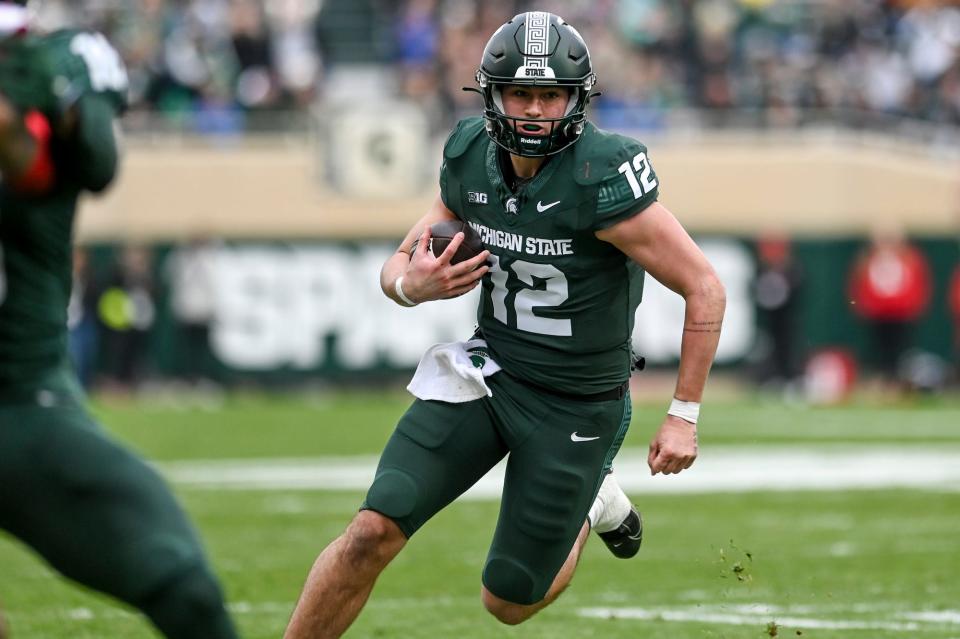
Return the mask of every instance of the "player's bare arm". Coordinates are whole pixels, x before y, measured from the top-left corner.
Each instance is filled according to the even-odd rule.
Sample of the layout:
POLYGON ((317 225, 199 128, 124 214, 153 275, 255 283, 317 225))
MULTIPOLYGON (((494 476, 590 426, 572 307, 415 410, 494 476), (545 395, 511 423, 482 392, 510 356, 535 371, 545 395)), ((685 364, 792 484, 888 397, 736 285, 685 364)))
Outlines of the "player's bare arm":
MULTIPOLYGON (((724 287, 700 249, 666 207, 656 202, 640 213, 596 234, 599 239, 612 243, 660 282, 683 297, 686 303, 679 370, 675 398, 682 401, 700 402, 719 339, 726 301, 724 287)), ((696 424, 668 414, 651 443, 648 461, 652 473, 674 474, 691 466, 697 455, 696 424)))
POLYGON ((397 251, 385 262, 381 272, 381 287, 385 295, 402 305, 409 305, 398 295, 396 283, 398 278, 403 277, 402 290, 407 299, 415 303, 455 297, 468 292, 477 286, 484 274, 488 271, 488 267, 483 264, 489 256, 489 251, 484 251, 470 259, 451 266, 452 258, 463 241, 462 233, 457 235, 438 258, 429 251, 429 227, 436 222, 457 219, 456 215, 447 208, 438 194, 431 208, 408 232, 397 251), (413 246, 417 238, 421 239, 413 250, 413 246))

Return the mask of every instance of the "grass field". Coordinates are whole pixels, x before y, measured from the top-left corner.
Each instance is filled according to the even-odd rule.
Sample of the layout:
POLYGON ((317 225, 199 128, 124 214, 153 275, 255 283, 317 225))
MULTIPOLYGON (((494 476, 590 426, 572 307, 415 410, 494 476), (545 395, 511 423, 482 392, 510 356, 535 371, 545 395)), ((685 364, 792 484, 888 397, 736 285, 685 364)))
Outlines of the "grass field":
MULTIPOLYGON (((589 543, 572 586, 556 604, 519 628, 500 627, 479 605, 479 576, 497 513, 496 501, 474 500, 455 503, 419 532, 381 579, 365 611, 347 636, 360 638, 621 637, 660 639, 797 637, 873 639, 919 637, 934 639, 960 639, 960 494, 955 486, 948 490, 839 490, 635 495, 646 519, 644 550, 634 561, 615 561, 597 541, 589 543)), ((376 455, 408 400, 403 396, 354 393, 316 398, 240 396, 217 405, 190 408, 181 402, 115 402, 97 405, 96 412, 110 431, 156 461, 285 458, 376 455)), ((176 489, 204 536, 245 638, 279 637, 316 552, 343 529, 363 496, 360 492, 309 490, 220 490, 177 484, 176 489)), ((716 450, 740 449, 754 452, 759 460, 770 447, 925 449, 960 453, 960 403, 937 401, 914 405, 809 409, 762 402, 710 404, 701 425, 701 458, 716 450)), ((115 638, 155 636, 140 618, 112 602, 62 581, 12 539, 0 539, 0 598, 15 638, 115 638)), ((662 413, 662 406, 640 406, 636 411, 625 454, 640 454, 662 413)), ((888 469, 892 475, 916 470, 907 466, 888 469)))

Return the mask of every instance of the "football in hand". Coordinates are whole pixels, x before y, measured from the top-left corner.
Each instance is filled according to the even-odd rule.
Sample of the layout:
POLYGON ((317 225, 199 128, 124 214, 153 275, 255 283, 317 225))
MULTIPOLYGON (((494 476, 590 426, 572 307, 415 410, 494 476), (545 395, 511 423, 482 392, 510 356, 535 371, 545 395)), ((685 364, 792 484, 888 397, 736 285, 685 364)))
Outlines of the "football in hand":
MULTIPOLYGON (((460 220, 445 220, 430 225, 431 244, 430 248, 435 257, 440 257, 458 232, 464 232, 464 239, 452 258, 451 264, 456 264, 467 260, 481 253, 485 248, 477 231, 467 223, 460 220)), ((420 240, 419 237, 413 244, 411 252, 415 252, 420 240)))

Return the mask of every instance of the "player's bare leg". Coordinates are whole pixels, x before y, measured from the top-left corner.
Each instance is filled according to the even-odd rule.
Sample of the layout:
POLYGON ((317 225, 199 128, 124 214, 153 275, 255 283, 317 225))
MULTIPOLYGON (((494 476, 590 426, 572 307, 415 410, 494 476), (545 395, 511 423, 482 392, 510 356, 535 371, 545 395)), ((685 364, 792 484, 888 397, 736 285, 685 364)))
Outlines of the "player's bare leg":
POLYGON ((356 618, 366 602, 378 576, 406 544, 406 537, 392 520, 376 512, 367 510, 357 514, 344 533, 325 548, 314 563, 284 636, 287 639, 330 639, 340 637, 356 618))
POLYGON ((590 528, 585 522, 569 554, 543 599, 533 605, 523 605, 510 602, 497 597, 482 586, 482 600, 486 609, 504 624, 515 625, 522 623, 557 599, 570 583, 576 568, 580 555, 589 535, 590 528))

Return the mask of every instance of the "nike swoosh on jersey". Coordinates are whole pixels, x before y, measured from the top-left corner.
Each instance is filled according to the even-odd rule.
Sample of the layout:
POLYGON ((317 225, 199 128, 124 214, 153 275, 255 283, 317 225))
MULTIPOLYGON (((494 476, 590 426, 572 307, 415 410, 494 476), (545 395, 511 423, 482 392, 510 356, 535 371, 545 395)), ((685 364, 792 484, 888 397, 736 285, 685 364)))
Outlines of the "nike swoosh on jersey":
POLYGON ((543 205, 541 201, 538 201, 537 208, 538 212, 542 213, 555 206, 560 203, 560 200, 546 205, 543 205))
POLYGON ((579 436, 575 431, 570 437, 572 442, 582 442, 595 440, 599 439, 599 436, 587 437, 579 436))

